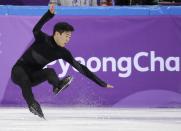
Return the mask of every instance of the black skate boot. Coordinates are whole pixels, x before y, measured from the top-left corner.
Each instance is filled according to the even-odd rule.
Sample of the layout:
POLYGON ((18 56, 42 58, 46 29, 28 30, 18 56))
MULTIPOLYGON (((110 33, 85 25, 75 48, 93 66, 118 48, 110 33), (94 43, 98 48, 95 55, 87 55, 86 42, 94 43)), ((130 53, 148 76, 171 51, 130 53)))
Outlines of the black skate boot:
POLYGON ((34 115, 38 115, 40 118, 44 118, 45 119, 44 115, 40 106, 38 102, 34 101, 33 103, 29 105, 29 109, 31 113, 32 112, 34 115))
POLYGON ((73 79, 74 78, 70 76, 66 76, 68 77, 63 78, 60 82, 58 86, 59 87, 54 87, 53 90, 54 94, 56 95, 61 91, 68 87, 72 81, 73 79))

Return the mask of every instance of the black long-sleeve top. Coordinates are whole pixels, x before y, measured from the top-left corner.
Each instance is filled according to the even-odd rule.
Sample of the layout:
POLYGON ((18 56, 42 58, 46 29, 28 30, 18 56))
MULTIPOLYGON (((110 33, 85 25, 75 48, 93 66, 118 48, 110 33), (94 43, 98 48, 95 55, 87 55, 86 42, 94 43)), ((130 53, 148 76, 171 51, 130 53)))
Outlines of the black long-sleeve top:
POLYGON ((75 68, 81 73, 87 77, 92 80, 99 85, 103 87, 106 87, 107 84, 103 81, 100 79, 94 74, 85 66, 76 61, 72 55, 69 50, 64 47, 61 47, 57 45, 53 37, 54 36, 50 36, 45 33, 41 31, 41 29, 46 22, 51 19, 54 15, 48 10, 39 21, 35 26, 33 29, 33 33, 35 38, 35 40, 31 46, 27 49, 18 61, 22 63, 30 68, 33 68, 38 70, 43 68, 44 66, 53 61, 58 59, 62 59, 66 61, 75 68))

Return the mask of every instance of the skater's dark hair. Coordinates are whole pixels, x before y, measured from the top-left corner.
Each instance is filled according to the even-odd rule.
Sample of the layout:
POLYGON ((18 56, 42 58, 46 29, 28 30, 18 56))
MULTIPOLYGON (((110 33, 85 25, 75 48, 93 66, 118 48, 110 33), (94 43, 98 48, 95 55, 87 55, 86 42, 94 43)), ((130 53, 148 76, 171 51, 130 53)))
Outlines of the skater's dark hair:
POLYGON ((74 30, 73 26, 68 23, 64 22, 60 22, 56 24, 55 24, 53 32, 53 36, 54 35, 56 31, 60 33, 61 34, 66 31, 70 31, 73 32, 74 30))

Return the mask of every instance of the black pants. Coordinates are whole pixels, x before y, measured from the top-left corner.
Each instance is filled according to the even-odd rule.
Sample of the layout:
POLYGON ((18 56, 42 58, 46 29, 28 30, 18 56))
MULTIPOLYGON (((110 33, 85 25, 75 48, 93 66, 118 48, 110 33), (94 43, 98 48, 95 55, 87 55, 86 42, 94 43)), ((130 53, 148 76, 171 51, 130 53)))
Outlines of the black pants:
POLYGON ((51 84, 55 87, 58 86, 59 81, 60 81, 55 71, 51 68, 47 68, 39 70, 36 70, 26 66, 22 64, 17 64, 12 68, 11 77, 14 83, 18 85, 21 89, 22 90, 22 94, 24 98, 25 99, 27 104, 30 105, 35 99, 32 92, 32 87, 37 85, 47 80, 51 84))

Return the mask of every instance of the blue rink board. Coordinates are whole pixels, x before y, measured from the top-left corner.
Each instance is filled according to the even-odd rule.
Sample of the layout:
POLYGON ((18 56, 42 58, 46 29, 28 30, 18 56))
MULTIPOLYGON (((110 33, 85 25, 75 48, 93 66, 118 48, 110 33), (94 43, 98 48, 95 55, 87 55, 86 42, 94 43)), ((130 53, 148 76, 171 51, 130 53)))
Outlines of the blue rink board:
MULTIPOLYGON (((122 6, 120 7, 116 6, 114 7, 56 7, 56 12, 58 15, 85 16, 144 16, 163 15, 181 15, 181 6, 122 6)), ((0 5, 0 15, 13 15, 32 16, 41 16, 48 8, 48 6, 18 6, 4 5, 0 5)))

